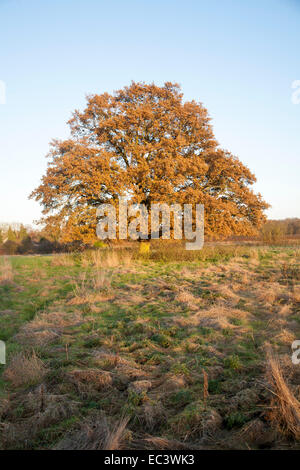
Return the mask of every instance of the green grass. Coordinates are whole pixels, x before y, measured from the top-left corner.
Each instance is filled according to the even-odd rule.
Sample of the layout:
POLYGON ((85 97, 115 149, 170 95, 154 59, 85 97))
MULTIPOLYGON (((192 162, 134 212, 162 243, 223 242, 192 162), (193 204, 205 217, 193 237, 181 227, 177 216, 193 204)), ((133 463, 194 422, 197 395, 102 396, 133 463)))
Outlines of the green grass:
POLYGON ((260 385, 264 379, 264 343, 272 342, 280 354, 289 354, 290 345, 277 337, 283 328, 300 338, 300 324, 296 322, 298 305, 292 296, 298 281, 297 267, 298 255, 290 248, 256 248, 244 246, 209 246, 199 252, 187 252, 179 247, 154 243, 146 257, 137 250, 123 250, 118 265, 109 264, 110 249, 101 247, 102 263, 94 263, 92 253, 69 255, 64 258, 53 256, 19 256, 9 258, 13 272, 13 281, 0 284, 0 339, 6 341, 8 369, 14 354, 35 350, 47 369, 47 375, 35 386, 29 383, 16 389, 6 378, 4 366, 0 366, 0 420, 2 400, 12 397, 10 407, 2 421, 16 430, 13 439, 0 445, 4 448, 51 448, 69 431, 77 429, 80 423, 94 413, 104 413, 113 423, 128 413, 131 442, 153 432, 156 436, 186 440, 194 445, 202 438, 205 429, 217 436, 223 430, 230 433, 242 427, 269 407, 260 385), (266 284, 270 287, 281 285, 283 293, 290 292, 290 314, 281 323, 277 321, 281 304, 275 300, 272 306, 259 299, 259 294, 266 284), (26 441, 18 434, 19 424, 30 427, 36 416, 49 412, 52 420, 39 425, 26 441), (96 370, 105 377, 109 374, 109 385, 97 385, 97 375, 91 375, 87 382, 72 375, 74 371, 92 372, 96 370), (43 411, 28 407, 28 400, 33 395, 38 404, 41 385, 46 395, 43 411), (95 290, 93 282, 100 269, 108 282, 95 290), (139 380, 150 381, 150 387, 140 392, 130 386, 139 380), (249 403, 237 400, 244 388, 251 390, 249 403), (71 415, 65 408, 65 403, 60 396, 68 403, 77 402, 71 415), (204 370, 208 377, 208 396, 205 395, 204 370), (132 256, 128 264, 122 262, 124 254, 132 256), (50 397, 56 403, 47 408, 50 397), (212 317, 206 316, 210 308, 214 312, 212 317), (229 292, 221 289, 225 284, 229 292))

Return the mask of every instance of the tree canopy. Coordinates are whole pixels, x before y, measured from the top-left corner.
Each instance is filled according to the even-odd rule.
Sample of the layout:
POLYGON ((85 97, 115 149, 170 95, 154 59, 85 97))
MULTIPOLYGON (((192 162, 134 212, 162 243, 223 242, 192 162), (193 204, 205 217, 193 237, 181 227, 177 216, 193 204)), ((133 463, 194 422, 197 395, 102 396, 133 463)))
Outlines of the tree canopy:
POLYGON ((78 240, 92 244, 96 239, 96 209, 100 203, 112 203, 117 205, 119 197, 126 195, 132 202, 143 203, 149 208, 151 203, 163 202, 172 203, 204 203, 205 213, 205 233, 212 236, 253 235, 265 220, 264 211, 268 206, 259 193, 255 194, 251 187, 256 180, 255 176, 239 159, 220 147, 214 136, 208 113, 201 103, 193 101, 184 102, 179 85, 167 82, 163 87, 135 82, 111 95, 107 93, 87 96, 87 105, 83 112, 76 110, 69 122, 72 136, 66 141, 52 141, 47 171, 40 185, 30 196, 42 204, 44 217, 41 221, 53 233, 59 233, 63 242, 78 240))

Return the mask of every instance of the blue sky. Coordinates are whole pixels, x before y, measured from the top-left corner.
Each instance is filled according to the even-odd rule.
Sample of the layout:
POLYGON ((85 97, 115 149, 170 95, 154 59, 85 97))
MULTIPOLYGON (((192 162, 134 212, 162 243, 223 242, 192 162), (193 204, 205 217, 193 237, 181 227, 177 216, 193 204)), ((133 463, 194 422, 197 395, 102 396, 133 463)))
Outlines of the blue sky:
POLYGON ((46 156, 51 138, 66 138, 69 132, 66 123, 74 109, 84 107, 86 94, 110 92, 129 84, 131 80, 163 84, 166 80, 180 83, 186 99, 201 101, 209 111, 216 136, 221 146, 236 154, 256 175, 258 181, 255 187, 273 207, 267 212, 270 218, 300 217, 300 145, 300 104, 292 104, 292 82, 300 79, 300 0, 146 0, 106 1, 96 0, 0 0, 0 80, 6 84, 6 104, 0 104, 0 195, 1 201, 0 222, 20 221, 27 224, 40 217, 40 204, 27 199, 29 194, 37 185, 46 168, 46 156))

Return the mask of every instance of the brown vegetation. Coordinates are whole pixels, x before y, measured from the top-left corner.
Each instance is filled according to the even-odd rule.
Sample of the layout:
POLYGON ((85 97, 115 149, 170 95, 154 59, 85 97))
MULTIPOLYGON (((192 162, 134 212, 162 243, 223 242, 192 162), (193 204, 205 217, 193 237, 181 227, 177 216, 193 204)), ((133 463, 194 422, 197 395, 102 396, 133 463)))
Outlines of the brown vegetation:
POLYGON ((34 351, 30 354, 18 353, 12 358, 8 366, 5 370, 4 374, 4 378, 10 382, 14 387, 27 386, 32 385, 41 381, 47 372, 46 368, 42 361, 38 358, 34 351))
POLYGON ((13 309, 0 310, 1 332, 5 331, 9 353, 2 377, 3 389, 0 399, 0 447, 4 449, 58 448, 75 449, 226 449, 299 448, 298 426, 300 391, 298 366, 291 363, 291 341, 300 337, 300 328, 298 319, 299 301, 298 251, 293 249, 220 245, 206 247, 186 260, 178 245, 152 243, 146 259, 139 249, 108 249, 65 255, 58 263, 50 257, 11 258, 16 284, 0 285, 3 303, 14 299, 13 309), (31 315, 22 316, 29 299, 34 300, 33 291, 37 298, 45 291, 47 303, 38 305, 31 315), (271 342, 277 364, 271 357, 265 358, 264 345, 271 342), (103 282, 101 273, 105 273, 110 283, 103 282), (128 254, 130 261, 127 266, 124 262, 128 254))
POLYGON ((59 240, 65 243, 80 241, 86 244, 96 243, 96 209, 100 204, 108 203, 118 207, 119 197, 131 194, 131 203, 143 203, 149 211, 152 203, 205 204, 205 233, 212 236, 253 235, 265 220, 264 211, 268 206, 263 200, 260 194, 256 195, 250 187, 256 180, 253 173, 229 152, 220 148, 214 136, 207 111, 200 102, 183 102, 183 96, 177 84, 167 83, 162 87, 140 83, 133 83, 112 95, 106 94, 89 96, 84 112, 75 111, 69 123, 71 128, 71 139, 64 141, 54 141, 49 155, 49 166, 41 185, 30 195, 42 204, 46 229, 50 233, 59 234, 59 240))
POLYGON ((267 353, 268 367, 268 378, 272 393, 271 408, 269 415, 269 419, 274 422, 279 431, 292 437, 300 441, 300 403, 294 395, 291 389, 288 385, 285 380, 278 360, 269 348, 267 353))

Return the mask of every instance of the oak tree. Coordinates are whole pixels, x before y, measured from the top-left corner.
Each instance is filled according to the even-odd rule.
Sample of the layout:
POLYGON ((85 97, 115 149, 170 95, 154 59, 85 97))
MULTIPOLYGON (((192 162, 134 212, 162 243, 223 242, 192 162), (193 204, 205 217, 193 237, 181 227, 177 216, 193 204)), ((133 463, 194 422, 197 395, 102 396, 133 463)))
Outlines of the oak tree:
POLYGON ((91 95, 87 99, 87 105, 83 112, 76 110, 70 121, 71 137, 66 141, 52 141, 47 171, 40 185, 30 196, 42 204, 44 216, 42 220, 48 230, 60 235, 61 242, 80 240, 87 244, 96 241, 96 210, 100 203, 117 204, 119 196, 126 196, 132 202, 144 203, 149 209, 152 202, 183 203, 202 203, 205 208, 205 233, 212 236, 253 235, 265 220, 264 211, 268 206, 259 193, 255 194, 251 187, 256 180, 254 175, 239 159, 220 147, 214 136, 208 113, 201 103, 193 101, 184 102, 179 85, 167 82, 163 87, 136 82, 112 94, 91 95))

